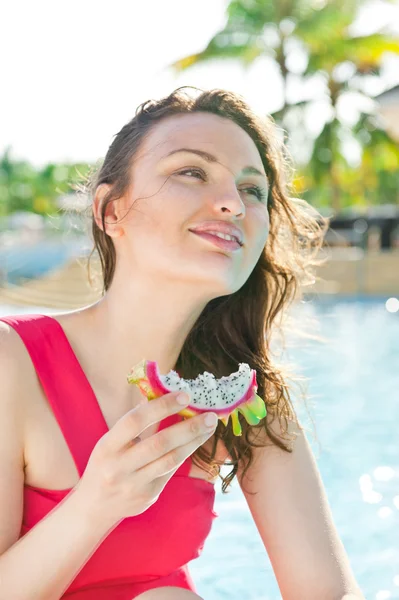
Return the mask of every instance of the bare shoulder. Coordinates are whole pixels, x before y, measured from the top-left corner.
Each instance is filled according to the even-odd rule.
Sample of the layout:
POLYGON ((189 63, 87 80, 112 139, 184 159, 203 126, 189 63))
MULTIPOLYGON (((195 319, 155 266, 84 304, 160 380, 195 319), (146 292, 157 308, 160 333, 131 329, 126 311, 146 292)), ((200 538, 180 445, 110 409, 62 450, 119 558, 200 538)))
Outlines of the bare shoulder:
POLYGON ((26 363, 23 342, 13 328, 0 321, 0 465, 0 555, 18 540, 21 525, 23 506, 24 460, 23 419, 24 410, 23 401, 25 396, 24 389, 24 367, 26 363))
POLYGON ((12 417, 14 425, 20 433, 22 448, 22 454, 24 447, 24 427, 31 412, 35 397, 34 391, 37 387, 37 375, 29 353, 22 339, 15 329, 6 323, 0 321, 0 409, 3 416, 5 412, 12 417))
POLYGON ((25 346, 21 338, 14 328, 0 320, 0 370, 2 386, 7 385, 11 385, 16 389, 23 387, 24 377, 33 369, 25 346))
MULTIPOLYGON (((23 378, 23 370, 26 363, 26 349, 20 337, 13 327, 4 322, 0 321, 0 371, 2 387, 2 393, 5 386, 9 387, 10 385, 17 386, 19 381, 23 378)), ((10 400, 4 393, 1 394, 3 403, 10 400)))

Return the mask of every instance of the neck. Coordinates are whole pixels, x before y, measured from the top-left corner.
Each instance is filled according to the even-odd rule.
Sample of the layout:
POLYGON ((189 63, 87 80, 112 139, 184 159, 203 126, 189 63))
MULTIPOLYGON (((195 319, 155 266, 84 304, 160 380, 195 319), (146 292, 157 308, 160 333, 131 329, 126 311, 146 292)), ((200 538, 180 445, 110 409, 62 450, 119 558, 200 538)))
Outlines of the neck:
POLYGON ((101 300, 80 312, 80 319, 87 343, 87 351, 97 359, 97 364, 102 367, 106 366, 106 373, 110 386, 122 390, 127 388, 126 376, 133 366, 143 359, 156 361, 161 374, 165 374, 174 367, 184 344, 185 340, 209 299, 198 299, 198 287, 190 285, 191 290, 177 291, 178 285, 173 281, 165 282, 160 286, 156 284, 138 285, 136 280, 130 287, 116 279, 101 300))

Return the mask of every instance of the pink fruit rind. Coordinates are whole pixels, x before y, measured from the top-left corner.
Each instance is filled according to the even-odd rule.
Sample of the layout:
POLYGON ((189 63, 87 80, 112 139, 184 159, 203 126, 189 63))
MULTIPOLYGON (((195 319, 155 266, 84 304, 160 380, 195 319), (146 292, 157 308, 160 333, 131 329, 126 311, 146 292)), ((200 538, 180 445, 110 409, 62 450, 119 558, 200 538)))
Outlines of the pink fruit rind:
MULTIPOLYGON (((253 368, 251 371, 251 381, 245 394, 233 404, 221 409, 212 408, 212 412, 216 413, 226 427, 231 414, 233 429, 233 433, 238 436, 242 435, 242 431, 237 412, 241 412, 248 423, 252 425, 258 424, 260 420, 266 417, 267 412, 265 403, 256 393, 257 389, 256 372, 253 368)), ((143 360, 133 367, 127 377, 128 383, 136 384, 144 396, 150 400, 171 392, 162 384, 158 367, 156 361, 143 360)), ((210 412, 209 409, 202 409, 190 405, 178 412, 184 417, 191 417, 204 412, 210 412)))

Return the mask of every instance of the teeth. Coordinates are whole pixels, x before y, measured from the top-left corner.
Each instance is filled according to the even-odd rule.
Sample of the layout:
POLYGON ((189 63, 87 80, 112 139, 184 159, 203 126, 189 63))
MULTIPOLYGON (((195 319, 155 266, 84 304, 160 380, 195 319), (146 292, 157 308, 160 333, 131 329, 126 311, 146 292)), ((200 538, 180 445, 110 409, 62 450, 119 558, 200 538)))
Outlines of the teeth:
POLYGON ((233 241, 237 242, 237 239, 234 237, 227 234, 225 234, 218 232, 213 232, 209 231, 206 233, 208 233, 229 241, 233 241))

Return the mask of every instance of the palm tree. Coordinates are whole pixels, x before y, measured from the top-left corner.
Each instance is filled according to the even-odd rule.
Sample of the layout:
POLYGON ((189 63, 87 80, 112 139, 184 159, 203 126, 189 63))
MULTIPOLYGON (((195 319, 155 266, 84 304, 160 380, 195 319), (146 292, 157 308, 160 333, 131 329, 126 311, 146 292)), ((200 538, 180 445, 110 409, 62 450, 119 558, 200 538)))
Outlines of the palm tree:
MULTIPOLYGON (((379 78, 382 58, 388 51, 399 55, 399 40, 383 31, 361 36, 351 34, 351 27, 362 4, 361 0, 314 0, 232 0, 227 7, 227 21, 225 27, 215 35, 201 52, 184 57, 170 65, 178 74, 202 62, 223 59, 235 59, 247 69, 259 56, 266 56, 274 60, 279 69, 283 85, 283 107, 271 114, 278 125, 288 133, 288 145, 302 125, 304 112, 320 99, 309 98, 291 103, 288 92, 290 82, 295 79, 305 84, 316 77, 323 76, 325 83, 325 93, 330 103, 331 117, 315 141, 309 158, 291 148, 298 165, 302 165, 307 172, 306 181, 310 184, 328 178, 330 185, 325 187, 326 197, 320 203, 330 205, 336 213, 341 210, 342 182, 342 173, 351 167, 347 161, 343 150, 344 140, 353 137, 352 128, 344 122, 341 107, 347 96, 362 101, 370 98, 365 91, 364 81, 366 77, 379 78), (300 74, 292 67, 294 54, 304 50, 308 62, 300 74)), ((303 131, 302 136, 309 140, 309 133, 303 131)))

